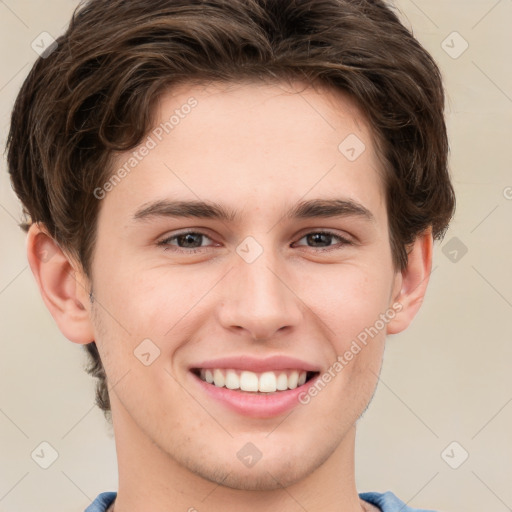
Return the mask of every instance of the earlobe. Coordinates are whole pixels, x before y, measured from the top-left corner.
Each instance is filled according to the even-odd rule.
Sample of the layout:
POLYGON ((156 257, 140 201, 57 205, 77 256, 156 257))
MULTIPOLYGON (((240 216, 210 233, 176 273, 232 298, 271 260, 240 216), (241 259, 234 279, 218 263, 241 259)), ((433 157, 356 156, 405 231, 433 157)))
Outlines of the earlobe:
POLYGON ((399 313, 387 324, 387 334, 396 334, 406 329, 410 324, 417 313, 421 305, 426 292, 431 272, 432 263, 433 241, 432 232, 430 228, 418 236, 409 249, 408 254, 408 264, 399 277, 400 285, 399 291, 394 298, 393 302, 400 305, 399 313))
POLYGON ((94 341, 94 337, 90 315, 90 309, 87 302, 88 293, 87 288, 88 282, 83 274, 47 232, 42 224, 33 223, 28 231, 26 244, 28 261, 35 278, 43 300, 64 336, 72 342, 84 344, 94 341))

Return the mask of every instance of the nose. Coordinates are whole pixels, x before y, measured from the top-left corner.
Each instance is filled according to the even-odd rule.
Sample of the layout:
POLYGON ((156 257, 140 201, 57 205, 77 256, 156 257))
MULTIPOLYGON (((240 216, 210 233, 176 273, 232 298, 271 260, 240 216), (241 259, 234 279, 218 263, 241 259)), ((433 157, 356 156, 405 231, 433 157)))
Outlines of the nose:
POLYGON ((291 330, 298 325, 302 317, 301 301, 293 291, 293 282, 289 272, 284 271, 284 266, 269 250, 265 250, 255 261, 249 263, 235 255, 236 259, 234 268, 228 273, 224 287, 224 299, 218 313, 221 324, 227 329, 241 333, 255 340, 266 340, 275 337, 279 331, 291 330))

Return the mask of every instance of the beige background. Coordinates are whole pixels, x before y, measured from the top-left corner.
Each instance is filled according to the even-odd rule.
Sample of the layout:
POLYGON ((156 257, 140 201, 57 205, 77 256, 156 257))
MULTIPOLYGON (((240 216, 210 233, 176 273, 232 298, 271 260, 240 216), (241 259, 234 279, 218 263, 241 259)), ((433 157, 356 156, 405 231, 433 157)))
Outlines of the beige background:
MULTIPOLYGON (((444 73, 448 97, 447 118, 451 141, 451 168, 458 198, 457 215, 442 244, 436 247, 434 269, 424 306, 409 331, 388 339, 383 372, 373 403, 360 423, 357 444, 357 482, 359 491, 392 491, 411 506, 447 511, 512 511, 512 342, 511 338, 512 300, 512 174, 511 170, 512 76, 510 65, 512 0, 447 1, 401 0, 396 2, 405 22, 435 58, 444 73), (470 456, 457 470, 447 465, 461 463, 464 449, 470 456), (459 57, 465 41, 470 45, 459 57), (456 262, 453 249, 459 243, 456 262), (462 256, 461 243, 468 249, 462 256), (452 441, 459 443, 445 451, 452 441)), ((2 333, 0 367, 0 512, 45 512, 82 511, 100 491, 117 489, 117 469, 114 441, 100 411, 93 404, 94 381, 83 370, 85 353, 62 336, 42 302, 26 260, 24 235, 17 226, 21 210, 9 182, 3 158, 0 173, 0 317, 2 333), (59 457, 48 469, 41 469, 30 456, 43 440, 53 445, 59 457)), ((66 0, 39 1, 0 0, 0 146, 4 148, 13 101, 36 56, 30 44, 43 31, 59 36, 77 2, 66 0)))

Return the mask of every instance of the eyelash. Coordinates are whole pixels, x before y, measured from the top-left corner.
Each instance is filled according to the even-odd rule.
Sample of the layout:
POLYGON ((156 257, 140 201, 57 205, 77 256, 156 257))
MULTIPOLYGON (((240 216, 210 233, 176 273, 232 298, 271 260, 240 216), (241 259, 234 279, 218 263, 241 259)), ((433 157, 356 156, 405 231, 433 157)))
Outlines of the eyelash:
MULTIPOLYGON (((165 251, 171 251, 185 254, 192 254, 203 251, 205 249, 209 249, 209 247, 188 248, 180 248, 176 246, 172 246, 172 250, 169 243, 170 241, 189 234, 194 234, 203 236, 211 240, 211 239, 207 234, 200 231, 190 230, 170 236, 158 242, 157 241, 157 246, 162 246, 165 251)), ((298 240, 301 240, 309 235, 315 234, 331 236, 340 240, 340 244, 337 246, 332 246, 321 248, 310 247, 312 250, 322 252, 327 252, 333 250, 340 249, 346 245, 354 245, 354 243, 346 238, 343 237, 338 234, 328 231, 313 231, 305 234, 298 240)))

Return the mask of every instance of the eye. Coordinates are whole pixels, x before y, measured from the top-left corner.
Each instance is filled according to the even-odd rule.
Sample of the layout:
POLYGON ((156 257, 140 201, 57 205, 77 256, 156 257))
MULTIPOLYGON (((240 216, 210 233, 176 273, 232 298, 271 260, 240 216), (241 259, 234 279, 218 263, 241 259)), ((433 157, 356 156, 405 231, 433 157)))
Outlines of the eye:
POLYGON ((174 250, 178 252, 194 253, 199 252, 205 247, 200 241, 205 238, 211 240, 207 235, 201 232, 189 231, 170 236, 162 240, 157 243, 158 246, 163 246, 165 250, 174 250))
POLYGON ((308 243, 314 244, 312 248, 322 251, 335 249, 345 245, 353 245, 353 242, 352 242, 346 238, 334 233, 327 231, 310 232, 303 237, 298 241, 306 239, 308 243), (333 239, 337 239, 339 243, 335 245, 331 245, 329 242, 333 239), (319 247, 315 244, 328 244, 328 247, 319 247))
MULTIPOLYGON (((191 254, 204 251, 204 249, 211 247, 211 245, 203 244, 204 239, 212 241, 208 235, 199 231, 188 231, 173 235, 157 242, 157 245, 163 247, 165 251, 169 250, 182 253, 191 254)), ((313 244, 311 248, 321 251, 327 251, 336 249, 346 245, 353 245, 353 242, 337 234, 327 231, 320 231, 316 232, 311 232, 302 237, 299 242, 304 239, 309 243, 313 244), (334 239, 338 240, 338 243, 333 245, 330 243, 334 239), (316 244, 328 244, 325 248, 316 244)))

